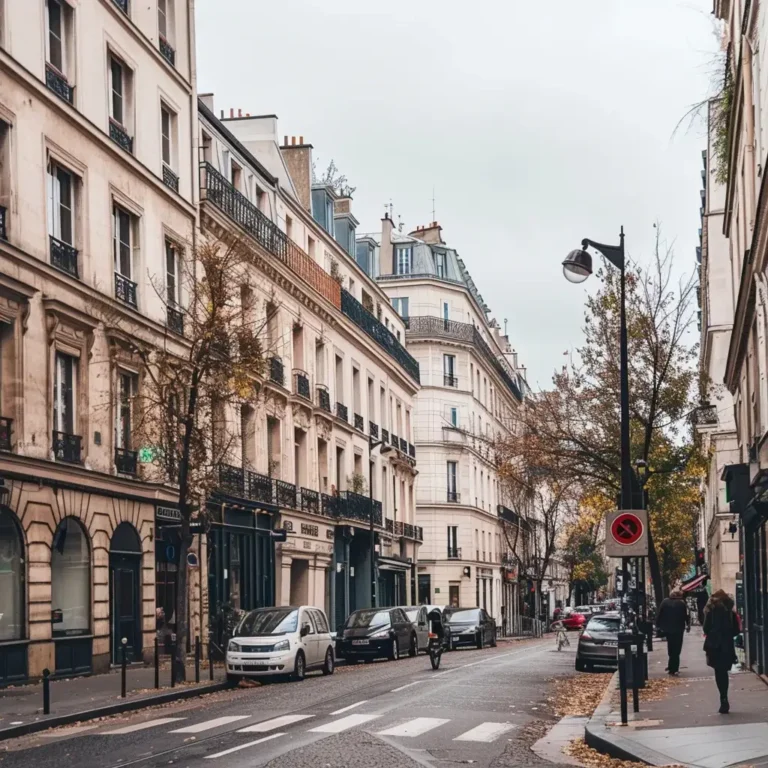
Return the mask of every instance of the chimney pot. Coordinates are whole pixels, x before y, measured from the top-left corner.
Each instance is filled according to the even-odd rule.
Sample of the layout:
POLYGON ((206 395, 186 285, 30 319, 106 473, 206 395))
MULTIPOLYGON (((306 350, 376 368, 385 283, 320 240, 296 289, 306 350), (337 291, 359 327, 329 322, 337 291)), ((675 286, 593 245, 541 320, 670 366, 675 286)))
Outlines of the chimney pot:
POLYGON ((230 108, 230 118, 233 118, 234 116, 234 109, 232 108, 230 108))
POLYGON ((291 138, 291 144, 295 146, 296 144, 296 138, 297 137, 293 136, 291 138))
POLYGON ((299 140, 299 144, 303 145, 304 143, 304 137, 302 136, 300 136, 299 140))
POLYGON ((287 146, 288 144, 288 135, 285 135, 284 138, 284 145, 287 146))
POLYGON ((224 110, 222 109, 221 108, 220 113, 221 119, 224 119, 224 110))
POLYGON ((242 117, 242 112, 241 108, 238 108, 238 117, 242 117))
POLYGON ((251 117, 250 112, 246 112, 246 117, 250 117, 250 115, 251 117))

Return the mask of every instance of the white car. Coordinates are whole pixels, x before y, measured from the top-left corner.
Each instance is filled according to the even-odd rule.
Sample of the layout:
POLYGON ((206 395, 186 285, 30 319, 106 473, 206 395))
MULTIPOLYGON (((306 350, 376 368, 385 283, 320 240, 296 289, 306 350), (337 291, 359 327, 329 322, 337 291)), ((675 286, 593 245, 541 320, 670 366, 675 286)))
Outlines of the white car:
POLYGON ((335 664, 333 644, 326 615, 322 610, 311 606, 259 608, 247 613, 238 626, 233 637, 229 642, 226 654, 227 680, 235 683, 243 677, 255 678, 278 675, 289 675, 298 680, 303 680, 307 671, 320 668, 325 676, 333 673, 335 664))

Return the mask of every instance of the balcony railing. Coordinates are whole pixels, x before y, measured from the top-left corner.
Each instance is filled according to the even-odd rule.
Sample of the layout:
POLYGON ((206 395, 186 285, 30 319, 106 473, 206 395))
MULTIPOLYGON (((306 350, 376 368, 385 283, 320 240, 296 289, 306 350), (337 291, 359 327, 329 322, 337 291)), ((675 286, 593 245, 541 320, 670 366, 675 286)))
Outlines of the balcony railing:
POLYGON ((10 451, 12 447, 12 428, 13 420, 10 418, 0 417, 0 450, 6 451, 10 451))
POLYGON ((299 369, 293 369, 294 387, 294 393, 308 400, 311 400, 311 392, 308 374, 304 371, 299 369))
POLYGON ((46 63, 46 84, 48 88, 63 100, 71 104, 73 104, 74 86, 70 85, 66 77, 50 64, 46 63))
MULTIPOLYGON (((358 520, 370 523, 371 500, 368 496, 364 496, 350 491, 345 491, 340 494, 339 516, 350 519, 358 520)), ((373 519, 374 525, 382 526, 382 505, 380 501, 373 499, 373 519)))
POLYGON ((133 149, 133 140, 124 127, 111 118, 110 117, 109 128, 109 135, 112 140, 127 152, 132 153, 133 149))
POLYGON ((383 428, 381 430, 381 435, 382 443, 387 445, 390 441, 390 435, 388 430, 383 428))
POLYGON ((394 530, 394 535, 398 536, 402 536, 404 532, 404 525, 402 521, 395 521, 393 526, 394 530))
POLYGON ((177 192, 179 191, 179 176, 163 162, 163 181, 168 187, 177 192))
POLYGON ((297 488, 295 484, 280 480, 275 480, 275 500, 277 505, 281 507, 293 509, 298 508, 297 499, 297 488))
POLYGON ((184 336, 184 318, 182 312, 175 308, 167 305, 167 327, 171 330, 180 335, 184 336))
POLYGON ((329 390, 325 385, 317 385, 317 401, 318 407, 330 413, 332 412, 329 390))
POLYGON ((302 487, 300 490, 300 507, 302 511, 312 514, 321 514, 320 494, 316 491, 302 487))
POLYGON ((377 439, 379 438, 379 429, 378 425, 370 421, 369 422, 369 433, 372 438, 377 439))
POLYGON ((137 306, 137 284, 122 274, 115 272, 115 297, 119 300, 136 308, 137 306))
POLYGON ((423 527, 421 526, 414 526, 415 535, 415 539, 420 542, 423 542, 424 538, 423 533, 423 527))
POLYGON ((458 387, 458 379, 455 375, 449 374, 444 374, 444 386, 456 388, 458 387))
POLYGON ((175 50, 165 38, 161 34, 159 37, 159 49, 162 56, 173 66, 175 66, 175 50))
POLYGON ((415 533, 414 526, 408 523, 404 523, 403 530, 403 535, 408 538, 415 539, 415 533))
POLYGON ((415 447, 414 445, 409 443, 408 448, 408 453, 410 457, 415 458, 416 454, 415 447))
POLYGON ((390 436, 391 440, 391 445, 396 448, 400 447, 399 446, 399 438, 393 433, 392 432, 390 436))
POLYGON ((308 255, 270 220, 209 163, 205 162, 201 164, 201 200, 211 202, 251 235, 259 244, 335 306, 341 310, 341 289, 339 284, 308 255))
POLYGON ((336 405, 336 416, 346 422, 348 422, 348 410, 347 406, 341 403, 337 402, 336 405))
POLYGON ((383 324, 346 290, 341 289, 341 311, 369 336, 381 346, 416 382, 420 382, 419 364, 406 350, 391 331, 387 328, 383 324))
POLYGON ((52 446, 54 457, 57 461, 61 461, 69 463, 81 463, 81 442, 82 438, 80 436, 54 431, 52 434, 52 446))
POLYGON ((7 210, 5 206, 0 206, 0 239, 7 240, 7 210))
POLYGON ((365 431, 365 421, 363 416, 359 414, 355 413, 354 416, 354 428, 360 431, 363 432, 365 431))
POLYGON ((447 552, 447 559, 462 559, 461 548, 459 547, 450 547, 449 545, 447 552))
POLYGON ((137 461, 138 453, 135 451, 128 450, 121 448, 115 448, 115 465, 118 473, 122 474, 137 475, 137 461))
POLYGON ((421 337, 442 338, 461 341, 475 347, 478 351, 496 371, 516 399, 522 402, 522 394, 518 385, 503 363, 496 355, 474 325, 447 320, 438 317, 428 316, 411 316, 407 327, 406 335, 415 338, 421 337))
POLYGON ((50 235, 50 256, 52 265, 76 278, 79 278, 78 261, 78 250, 71 245, 63 242, 50 235))
POLYGON ((391 518, 386 518, 385 521, 385 530, 389 533, 393 534, 394 532, 394 522, 391 518))
POLYGON ((400 438, 399 441, 399 448, 401 452, 406 453, 407 453, 408 447, 408 442, 404 438, 400 438))
POLYGON ((124 13, 128 16, 129 10, 129 0, 113 0, 114 4, 124 13))
POLYGON ((457 503, 461 502, 460 501, 460 494, 456 491, 448 489, 447 492, 447 502, 457 503))
POLYGON ((269 373, 269 377, 271 381, 284 387, 284 366, 281 358, 276 356, 270 358, 269 373))

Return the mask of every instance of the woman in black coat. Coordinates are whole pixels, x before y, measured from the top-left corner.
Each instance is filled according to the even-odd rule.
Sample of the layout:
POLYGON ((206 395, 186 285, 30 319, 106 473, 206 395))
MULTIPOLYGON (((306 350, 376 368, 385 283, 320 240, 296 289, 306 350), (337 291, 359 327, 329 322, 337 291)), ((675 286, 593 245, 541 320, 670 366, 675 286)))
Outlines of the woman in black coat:
POLYGON ((729 713, 728 689, 729 685, 729 671, 737 660, 734 644, 734 636, 739 634, 738 620, 734 609, 734 602, 724 590, 717 590, 710 598, 705 608, 703 629, 705 636, 704 648, 708 665, 714 669, 716 682, 720 695, 720 714, 729 713))

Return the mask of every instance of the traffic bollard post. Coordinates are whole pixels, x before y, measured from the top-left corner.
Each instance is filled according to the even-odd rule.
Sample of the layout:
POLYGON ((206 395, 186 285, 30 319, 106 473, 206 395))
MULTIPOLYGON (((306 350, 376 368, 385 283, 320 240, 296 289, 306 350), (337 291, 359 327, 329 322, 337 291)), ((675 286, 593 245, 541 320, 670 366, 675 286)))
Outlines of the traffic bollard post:
POLYGON ((209 680, 212 681, 214 680, 213 653, 212 655, 212 642, 209 635, 208 650, 209 672, 209 680))
POLYGON ((154 685, 155 689, 159 689, 160 685, 159 678, 159 642, 157 637, 155 637, 154 642, 154 685))
POLYGON ((620 686, 620 703, 621 721, 622 725, 626 725, 628 721, 627 704, 626 669, 625 659, 626 653, 626 649, 620 647, 618 654, 619 688, 620 686))
POLYGON ((171 688, 175 687, 176 677, 176 655, 177 645, 175 641, 172 645, 171 668, 171 688))
POLYGON ((200 682, 200 640, 199 636, 195 636, 195 682, 198 683, 200 682))
POLYGON ((126 698, 126 683, 127 661, 127 640, 124 636, 121 641, 121 647, 122 654, 121 663, 121 697, 126 698))
POLYGON ((43 671, 43 713, 46 715, 50 714, 50 670, 46 667, 43 671))

